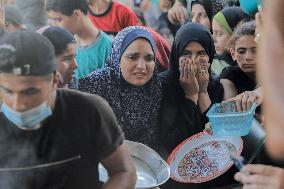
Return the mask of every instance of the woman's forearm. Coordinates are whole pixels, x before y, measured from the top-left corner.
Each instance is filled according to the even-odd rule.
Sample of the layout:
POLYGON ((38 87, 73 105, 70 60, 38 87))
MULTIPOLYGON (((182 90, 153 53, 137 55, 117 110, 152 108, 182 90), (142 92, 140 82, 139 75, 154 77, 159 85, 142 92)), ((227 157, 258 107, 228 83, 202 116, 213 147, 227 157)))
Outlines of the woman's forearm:
POLYGON ((211 101, 209 96, 207 92, 202 92, 198 94, 198 103, 201 113, 205 113, 203 112, 207 111, 211 104, 211 101))

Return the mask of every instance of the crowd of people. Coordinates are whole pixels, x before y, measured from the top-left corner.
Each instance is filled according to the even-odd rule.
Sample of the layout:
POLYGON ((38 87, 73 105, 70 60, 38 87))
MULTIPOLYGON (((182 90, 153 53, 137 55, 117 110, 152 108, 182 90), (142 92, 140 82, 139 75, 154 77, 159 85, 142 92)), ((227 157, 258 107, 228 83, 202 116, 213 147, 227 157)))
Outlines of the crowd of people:
POLYGON ((164 159, 184 140, 204 130, 211 134, 209 119, 205 116, 213 104, 225 101, 236 102, 238 112, 247 111, 256 103, 257 107, 255 117, 267 133, 267 140, 250 165, 245 166, 240 172, 233 166, 225 174, 208 182, 196 184, 179 183, 170 178, 160 189, 210 188, 227 186, 240 182, 245 189, 261 188, 284 189, 284 141, 283 110, 282 63, 284 39, 283 13, 284 3, 280 0, 256 1, 252 3, 240 0, 134 0, 28 0, 2 0, 0 19, 0 94, 1 98, 0 131, 0 188, 10 189, 19 188, 38 188, 67 189, 78 188, 131 189, 135 187, 137 177, 134 163, 124 142, 125 139, 144 144, 153 149, 164 159), (109 180, 105 183, 99 182, 98 163, 103 164, 109 175, 109 180))

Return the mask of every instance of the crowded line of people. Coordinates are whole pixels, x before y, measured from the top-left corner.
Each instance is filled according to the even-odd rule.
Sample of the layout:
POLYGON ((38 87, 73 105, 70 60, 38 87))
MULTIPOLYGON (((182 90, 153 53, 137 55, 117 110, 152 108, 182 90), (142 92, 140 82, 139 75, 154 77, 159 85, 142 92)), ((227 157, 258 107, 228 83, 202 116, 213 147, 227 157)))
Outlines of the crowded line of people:
POLYGON ((0 167, 9 170, 2 173, 0 168, 0 188, 15 189, 21 184, 28 188, 45 188, 64 189, 80 188, 129 189, 134 188, 137 177, 134 164, 127 148, 123 141, 126 139, 144 144, 153 149, 164 159, 182 142, 192 136, 205 130, 210 133, 210 124, 206 114, 213 104, 225 101, 236 101, 238 111, 247 111, 254 103, 258 106, 255 117, 267 131, 267 147, 263 146, 251 165, 244 167, 251 175, 245 174, 232 167, 224 174, 207 182, 196 184, 179 183, 170 178, 160 189, 206 188, 224 187, 241 182, 244 189, 255 188, 263 188, 280 189, 284 187, 284 180, 283 147, 275 143, 283 143, 283 119, 281 107, 281 79, 283 70, 281 64, 283 40, 283 29, 279 23, 284 16, 279 7, 284 8, 284 3, 266 0, 265 5, 259 4, 260 13, 252 12, 246 1, 215 0, 162 0, 158 3, 154 1, 130 2, 144 12, 154 9, 159 4, 161 8, 160 25, 151 28, 140 21, 136 11, 121 2, 113 0, 45 0, 43 6, 46 19, 44 24, 28 21, 24 11, 20 12, 25 3, 7 1, 0 19, 0 91, 2 103, 0 117, 0 135, 2 154, 0 158, 0 167), (98 163, 102 163, 109 173, 109 180, 104 184, 99 181, 98 163), (165 27, 174 40, 165 39, 165 27), (276 76, 272 72, 269 63, 277 66, 276 76), (273 46, 270 40, 277 44, 270 53, 269 48, 273 46), (277 34, 274 39, 268 26, 277 34), (271 22, 269 15, 276 17, 271 22), (268 157, 267 152, 272 153, 273 157, 268 157), (26 171, 17 171, 21 167, 26 171))

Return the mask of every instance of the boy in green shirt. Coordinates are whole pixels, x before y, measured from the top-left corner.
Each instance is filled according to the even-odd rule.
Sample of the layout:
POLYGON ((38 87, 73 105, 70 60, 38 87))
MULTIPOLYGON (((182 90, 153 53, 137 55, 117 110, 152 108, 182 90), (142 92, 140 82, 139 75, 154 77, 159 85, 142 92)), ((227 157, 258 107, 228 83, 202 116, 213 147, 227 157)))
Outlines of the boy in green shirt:
POLYGON ((75 35, 76 41, 78 45, 76 52, 76 59, 78 67, 75 73, 75 78, 80 79, 86 77, 90 73, 98 69, 106 66, 106 61, 109 55, 111 49, 112 43, 112 39, 106 34, 95 27, 94 26, 88 16, 88 0, 47 0, 46 4, 46 8, 48 12, 49 17, 52 21, 54 25, 62 26, 75 35))

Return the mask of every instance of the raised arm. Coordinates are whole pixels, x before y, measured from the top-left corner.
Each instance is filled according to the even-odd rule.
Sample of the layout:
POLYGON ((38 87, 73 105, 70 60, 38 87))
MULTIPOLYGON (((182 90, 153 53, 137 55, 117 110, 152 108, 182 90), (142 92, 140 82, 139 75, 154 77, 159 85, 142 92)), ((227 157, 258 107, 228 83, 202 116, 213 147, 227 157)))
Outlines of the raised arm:
POLYGON ((109 175, 109 179, 105 185, 104 184, 103 189, 134 189, 136 181, 136 173, 134 164, 125 145, 125 144, 120 145, 115 151, 106 157, 101 161, 104 166, 107 170, 109 175))
POLYGON ((232 81, 231 81, 227 79, 221 79, 220 81, 223 86, 224 90, 224 100, 227 100, 236 96, 238 95, 236 94, 238 94, 236 89, 232 81))
POLYGON ((188 13, 186 7, 184 7, 184 5, 178 0, 176 0, 172 8, 170 9, 169 9, 168 13, 168 17, 169 21, 173 24, 181 24, 179 23, 183 22, 188 19, 188 13))
POLYGON ((254 102, 256 103, 256 106, 260 106, 262 104, 263 100, 263 91, 261 86, 260 86, 255 89, 256 90, 250 91, 246 91, 234 97, 227 100, 227 102, 237 101, 236 102, 237 106, 237 110, 241 112, 242 111, 246 111, 249 109, 250 109, 254 102))

